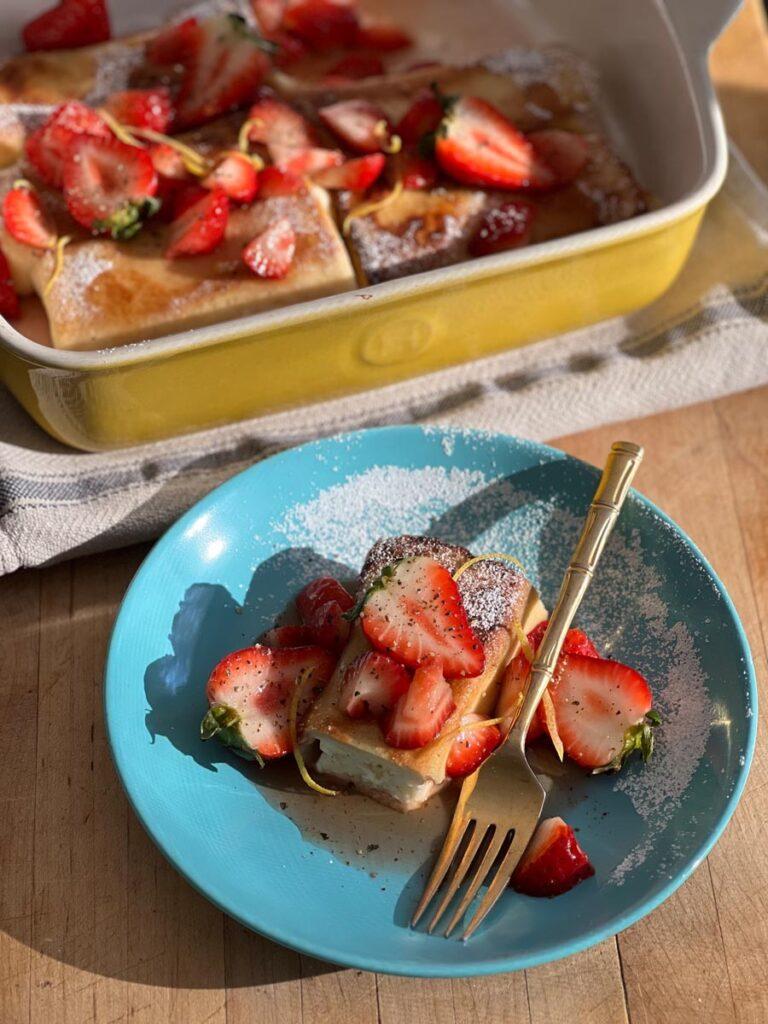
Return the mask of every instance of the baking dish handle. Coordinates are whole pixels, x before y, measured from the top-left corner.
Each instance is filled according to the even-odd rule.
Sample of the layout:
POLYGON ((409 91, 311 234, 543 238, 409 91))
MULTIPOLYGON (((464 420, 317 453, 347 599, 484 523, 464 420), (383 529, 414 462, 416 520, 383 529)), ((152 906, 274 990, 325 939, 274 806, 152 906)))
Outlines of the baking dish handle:
POLYGON ((704 56, 740 7, 743 0, 666 0, 666 8, 673 23, 680 43, 689 59, 704 56))

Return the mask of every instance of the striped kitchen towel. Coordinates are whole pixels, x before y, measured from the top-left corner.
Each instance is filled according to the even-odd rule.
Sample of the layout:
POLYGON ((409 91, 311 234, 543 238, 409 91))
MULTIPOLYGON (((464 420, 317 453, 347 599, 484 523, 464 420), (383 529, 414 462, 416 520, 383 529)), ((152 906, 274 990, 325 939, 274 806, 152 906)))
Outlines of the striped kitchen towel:
POLYGON ((621 419, 650 414, 768 382, 768 192, 734 151, 726 184, 708 211, 691 257, 678 281, 660 300, 637 313, 536 344, 367 393, 243 422, 232 426, 119 452, 89 454, 65 448, 40 431, 6 392, 0 390, 0 573, 153 538, 207 490, 265 455, 301 441, 356 427, 408 422, 452 424, 503 431, 534 439, 545 439, 621 419))

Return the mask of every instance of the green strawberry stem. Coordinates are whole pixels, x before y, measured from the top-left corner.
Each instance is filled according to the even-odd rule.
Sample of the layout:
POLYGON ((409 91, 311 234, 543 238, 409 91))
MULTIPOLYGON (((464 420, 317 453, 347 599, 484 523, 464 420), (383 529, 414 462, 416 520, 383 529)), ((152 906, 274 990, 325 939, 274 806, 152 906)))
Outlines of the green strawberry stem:
POLYGON ((201 739, 206 740, 217 737, 221 743, 228 747, 241 757, 247 760, 254 760, 263 768, 265 764, 264 760, 259 753, 251 748, 244 740, 239 727, 240 715, 236 710, 226 705, 218 703, 211 706, 201 722, 200 729, 201 739))
POLYGON ((654 735, 653 731, 661 722, 661 716, 657 710, 652 709, 647 712, 642 721, 628 728, 625 734, 622 748, 613 760, 607 764, 593 770, 592 774, 599 774, 614 771, 619 771, 627 757, 635 751, 639 751, 645 764, 652 755, 654 747, 654 735))
POLYGON ((361 612, 363 607, 370 596, 377 590, 384 589, 388 581, 393 577, 400 562, 405 560, 399 560, 399 561, 387 566, 383 569, 381 574, 358 599, 354 606, 341 616, 348 621, 353 622, 357 619, 361 612))

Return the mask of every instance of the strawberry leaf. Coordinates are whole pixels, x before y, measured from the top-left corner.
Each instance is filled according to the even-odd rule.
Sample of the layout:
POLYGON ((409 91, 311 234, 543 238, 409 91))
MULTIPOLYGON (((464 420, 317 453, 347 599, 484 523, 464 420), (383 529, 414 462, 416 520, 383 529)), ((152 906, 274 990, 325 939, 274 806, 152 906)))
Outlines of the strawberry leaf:
POLYGON ((215 737, 222 743, 243 758, 250 761, 254 760, 263 768, 265 764, 264 759, 255 751, 249 748, 243 740, 239 729, 240 715, 235 709, 223 704, 213 704, 205 715, 200 726, 200 738, 205 741, 215 737))
POLYGON ((646 764, 654 751, 654 729, 661 724, 661 716, 657 710, 652 709, 647 712, 642 721, 631 727, 626 731, 622 748, 613 760, 607 764, 593 770, 591 774, 598 774, 619 771, 627 757, 637 750, 646 764))
POLYGON ((375 592, 384 588, 388 580, 394 576, 399 561, 387 566, 383 569, 381 574, 362 594, 358 599, 352 608, 343 614, 343 618, 350 622, 354 622, 359 616, 363 607, 370 596, 375 592))

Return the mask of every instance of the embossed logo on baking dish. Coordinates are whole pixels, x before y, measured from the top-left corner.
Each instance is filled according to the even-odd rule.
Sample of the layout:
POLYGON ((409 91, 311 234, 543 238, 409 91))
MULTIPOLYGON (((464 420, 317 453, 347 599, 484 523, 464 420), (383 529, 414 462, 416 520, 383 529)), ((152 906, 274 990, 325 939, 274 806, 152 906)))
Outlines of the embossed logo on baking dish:
POLYGON ((409 319, 388 323, 378 323, 363 335, 360 350, 361 358, 368 363, 382 366, 395 364, 413 359, 419 356, 428 348, 432 335, 432 328, 426 321, 409 319))

